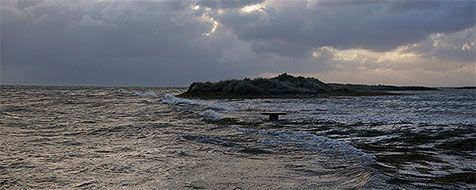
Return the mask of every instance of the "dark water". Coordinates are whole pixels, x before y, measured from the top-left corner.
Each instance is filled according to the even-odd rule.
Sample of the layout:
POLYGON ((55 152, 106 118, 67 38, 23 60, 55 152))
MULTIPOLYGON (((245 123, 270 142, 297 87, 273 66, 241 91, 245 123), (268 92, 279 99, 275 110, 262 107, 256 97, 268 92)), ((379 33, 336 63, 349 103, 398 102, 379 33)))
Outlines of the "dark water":
POLYGON ((143 88, 57 87, 24 87, 2 86, 0 96, 0 189, 106 188, 111 189, 195 189, 199 188, 214 189, 346 189, 351 188, 362 189, 476 188, 476 91, 444 89, 437 91, 413 92, 403 96, 343 97, 312 99, 201 100, 176 99, 175 95, 184 89, 143 88), (259 113, 264 111, 284 111, 288 113, 277 122, 269 122, 259 113))

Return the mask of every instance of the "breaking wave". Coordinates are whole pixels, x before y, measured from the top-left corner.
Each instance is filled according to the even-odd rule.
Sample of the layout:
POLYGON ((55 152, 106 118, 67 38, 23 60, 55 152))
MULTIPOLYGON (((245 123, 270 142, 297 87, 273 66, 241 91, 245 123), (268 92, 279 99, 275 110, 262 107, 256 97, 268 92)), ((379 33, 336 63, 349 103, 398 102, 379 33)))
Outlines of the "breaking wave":
POLYGON ((211 110, 207 110, 203 112, 202 111, 201 116, 204 118, 208 120, 212 120, 214 121, 223 119, 224 117, 223 115, 215 111, 211 110))
POLYGON ((194 105, 198 105, 200 104, 196 101, 188 99, 180 98, 178 98, 172 95, 167 94, 162 98, 162 102, 167 104, 178 105, 183 104, 194 105))
POLYGON ((221 103, 212 101, 198 100, 194 100, 182 98, 179 98, 169 94, 167 94, 162 98, 162 102, 167 104, 176 105, 193 105, 201 107, 208 109, 219 110, 226 111, 230 111, 235 110, 234 108, 228 105, 221 103))
POLYGON ((371 154, 367 154, 345 142, 340 141, 321 136, 317 136, 306 132, 287 130, 283 131, 268 130, 264 130, 259 132, 263 139, 261 143, 268 145, 275 146, 279 146, 284 145, 298 148, 303 150, 310 151, 315 151, 324 154, 332 154, 337 155, 341 157, 348 158, 357 158, 365 164, 368 165, 375 163, 375 156, 371 154))

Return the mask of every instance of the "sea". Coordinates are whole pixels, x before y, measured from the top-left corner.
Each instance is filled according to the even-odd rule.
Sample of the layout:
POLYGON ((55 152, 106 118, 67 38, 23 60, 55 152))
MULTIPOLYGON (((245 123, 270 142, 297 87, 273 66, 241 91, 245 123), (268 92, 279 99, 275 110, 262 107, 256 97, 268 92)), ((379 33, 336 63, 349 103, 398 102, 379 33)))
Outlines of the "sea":
POLYGON ((0 189, 451 189, 476 189, 476 90, 444 88, 436 90, 399 92, 405 95, 348 97, 344 96, 308 99, 238 99, 208 100, 180 98, 176 95, 185 92, 183 88, 31 86, 0 86, 0 189), (287 112, 277 121, 270 121, 262 112, 287 112))

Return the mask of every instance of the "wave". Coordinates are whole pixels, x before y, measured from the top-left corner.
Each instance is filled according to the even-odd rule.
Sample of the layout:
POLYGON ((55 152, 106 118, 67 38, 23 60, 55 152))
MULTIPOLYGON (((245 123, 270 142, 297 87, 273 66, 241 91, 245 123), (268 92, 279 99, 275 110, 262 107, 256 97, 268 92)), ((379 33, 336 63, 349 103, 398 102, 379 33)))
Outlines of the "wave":
POLYGON ((162 98, 162 102, 168 104, 176 105, 185 104, 194 105, 198 105, 198 102, 197 102, 193 100, 181 98, 178 98, 172 95, 167 94, 162 98))
POLYGON ((375 163, 375 156, 371 154, 367 154, 345 142, 340 141, 321 136, 317 136, 306 132, 287 130, 283 131, 268 130, 264 130, 259 132, 263 139, 261 143, 268 145, 274 146, 278 146, 283 145, 295 147, 303 150, 310 151, 314 151, 325 154, 336 154, 345 158, 356 158, 363 162, 363 164, 370 165, 375 163))
POLYGON ((194 100, 182 98, 179 98, 169 94, 167 94, 162 98, 162 102, 167 104, 176 105, 193 105, 203 107, 207 109, 230 111, 234 110, 236 109, 226 104, 210 101, 198 100, 194 100))
POLYGON ((134 96, 149 97, 158 97, 158 94, 154 92, 134 92, 133 94, 134 96))
POLYGON ((204 118, 208 120, 214 120, 214 121, 223 119, 225 117, 222 114, 212 110, 207 110, 203 112, 200 115, 204 118))

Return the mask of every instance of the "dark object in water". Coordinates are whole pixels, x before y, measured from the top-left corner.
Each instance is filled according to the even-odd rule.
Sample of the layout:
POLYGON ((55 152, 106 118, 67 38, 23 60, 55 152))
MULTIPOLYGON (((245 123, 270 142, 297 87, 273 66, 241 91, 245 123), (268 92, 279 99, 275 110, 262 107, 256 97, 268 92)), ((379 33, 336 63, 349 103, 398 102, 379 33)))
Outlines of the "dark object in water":
POLYGON ((462 172, 460 173, 451 173, 451 174, 440 177, 434 180, 437 183, 445 183, 450 184, 455 183, 459 183, 476 184, 476 173, 474 172, 462 172))
POLYGON ((215 83, 209 82, 193 82, 185 93, 178 95, 180 97, 191 98, 191 97, 208 99, 221 98, 311 98, 333 96, 364 96, 387 95, 398 95, 387 91, 417 90, 437 90, 433 88, 421 87, 414 87, 408 86, 404 87, 381 85, 365 85, 343 84, 338 84, 324 83, 315 78, 295 77, 285 73, 276 77, 268 79, 260 78, 255 79, 231 80, 220 81, 215 83))
POLYGON ((476 149, 476 138, 468 138, 466 139, 461 139, 450 141, 444 142, 435 146, 436 148, 448 150, 461 151, 475 151, 476 149))
POLYGON ((466 86, 462 87, 457 87, 453 89, 476 89, 476 86, 466 86))
POLYGON ((269 121, 278 121, 279 119, 279 115, 285 115, 288 113, 282 112, 263 112, 265 113, 261 113, 261 115, 268 115, 269 117, 269 121))

